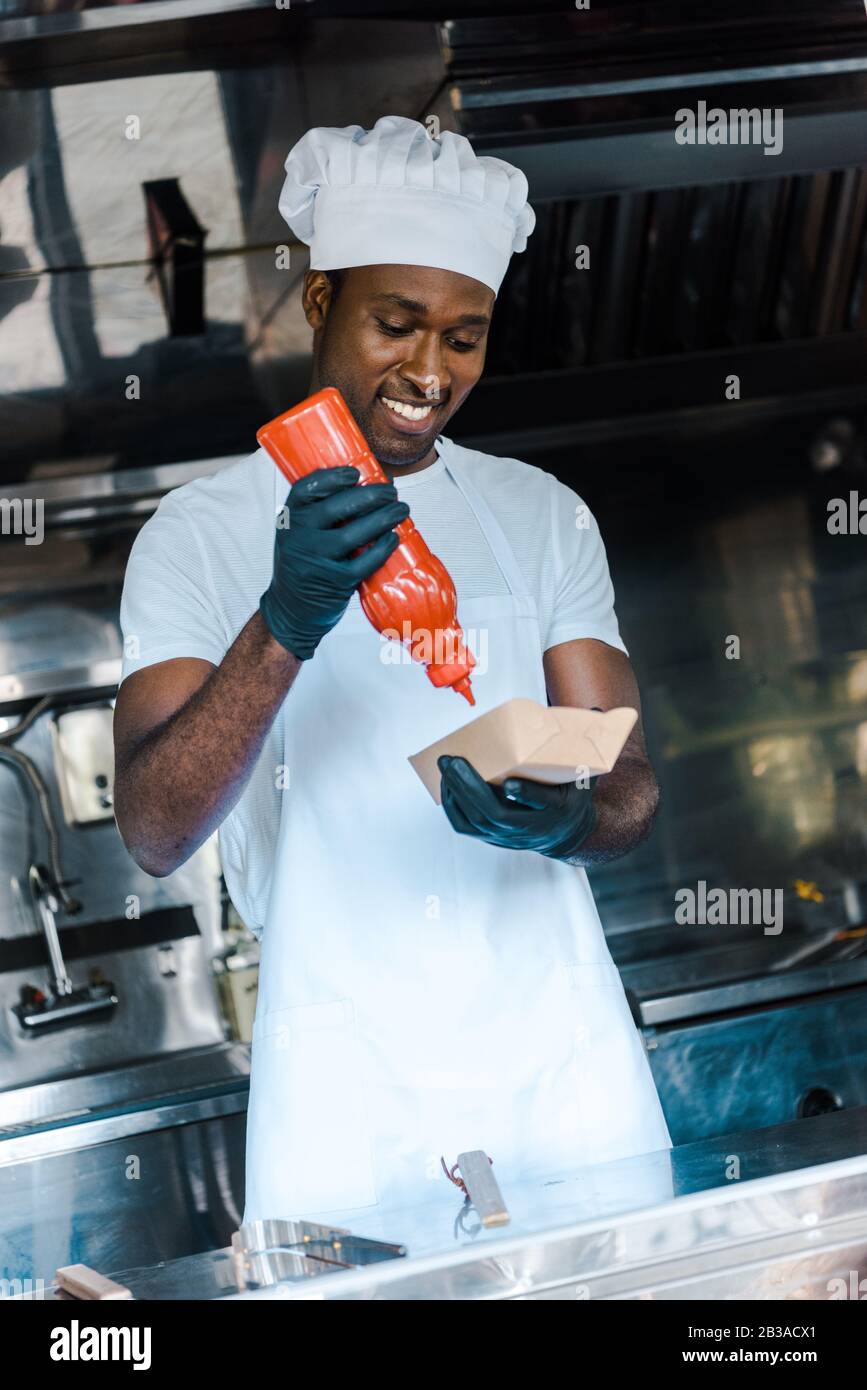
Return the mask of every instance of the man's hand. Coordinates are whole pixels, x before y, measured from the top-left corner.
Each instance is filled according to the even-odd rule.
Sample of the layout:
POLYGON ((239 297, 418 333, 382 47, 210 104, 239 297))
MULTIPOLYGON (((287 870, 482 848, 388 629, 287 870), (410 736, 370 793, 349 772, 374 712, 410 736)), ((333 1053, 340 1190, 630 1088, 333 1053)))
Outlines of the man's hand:
POLYGON ((337 624, 357 586, 381 567, 400 543, 394 528, 409 515, 409 507, 399 502, 393 484, 359 485, 359 470, 353 467, 319 469, 294 483, 287 498, 289 525, 276 531, 272 582, 260 600, 260 612, 271 635, 300 661, 310 660, 323 637, 337 624), (366 547, 360 555, 352 553, 366 547))
POLYGON ((442 775, 441 790, 443 808, 453 828, 459 833, 479 838, 490 844, 508 849, 532 850, 555 859, 571 860, 595 829, 596 819, 592 790, 577 787, 572 783, 553 786, 525 779, 509 778, 501 788, 485 781, 465 758, 442 755, 437 762, 442 775))

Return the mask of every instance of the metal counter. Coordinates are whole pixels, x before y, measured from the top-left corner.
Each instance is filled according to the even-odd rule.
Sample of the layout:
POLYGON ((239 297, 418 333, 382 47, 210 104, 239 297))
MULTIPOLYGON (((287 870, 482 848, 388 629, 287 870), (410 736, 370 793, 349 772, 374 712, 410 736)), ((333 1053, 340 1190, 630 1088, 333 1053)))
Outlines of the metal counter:
POLYGON ((230 1248, 145 1268, 105 1271, 140 1299, 494 1300, 507 1299, 824 1299, 856 1297, 867 1264, 867 1107, 695 1144, 508 1187, 503 1193, 512 1218, 508 1226, 487 1230, 447 1183, 433 1184, 429 1203, 412 1209, 374 1210, 334 1220, 358 1235, 403 1243, 407 1257, 323 1274, 314 1261, 258 1258, 258 1285, 239 1291, 230 1248))
POLYGON ((225 1245, 239 1224, 243 1210, 245 1129, 249 1078, 249 1047, 229 1042, 218 1047, 160 1057, 149 1063, 8 1092, 0 1098, 0 1296, 11 1287, 48 1287, 57 1268, 78 1262, 103 1270, 133 1265, 154 1265, 225 1245))

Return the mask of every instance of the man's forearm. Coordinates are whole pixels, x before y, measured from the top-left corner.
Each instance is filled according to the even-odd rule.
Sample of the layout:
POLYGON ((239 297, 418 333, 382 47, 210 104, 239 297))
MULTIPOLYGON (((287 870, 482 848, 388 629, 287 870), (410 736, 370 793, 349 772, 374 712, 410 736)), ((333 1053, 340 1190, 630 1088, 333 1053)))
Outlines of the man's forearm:
POLYGON ((581 847, 579 854, 567 861, 581 868, 607 862, 627 854, 645 839, 650 831, 658 803, 659 790, 651 765, 646 760, 637 758, 627 759, 621 758, 612 771, 598 778, 594 792, 594 802, 597 814, 597 823, 592 834, 581 847))
POLYGON ((302 664, 274 640, 257 610, 209 678, 166 722, 151 730, 128 754, 115 773, 115 801, 117 821, 129 852, 146 871, 161 878, 181 865, 223 821, 238 800, 252 772, 268 732, 302 664))

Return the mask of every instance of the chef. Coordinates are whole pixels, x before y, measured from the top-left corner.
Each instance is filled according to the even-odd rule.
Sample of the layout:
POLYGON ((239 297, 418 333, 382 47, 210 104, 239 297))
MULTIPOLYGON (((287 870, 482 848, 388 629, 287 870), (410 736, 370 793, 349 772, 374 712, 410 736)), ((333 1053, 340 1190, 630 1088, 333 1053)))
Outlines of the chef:
POLYGON ((117 821, 128 850, 144 870, 161 877, 177 869, 218 827, 223 870, 232 899, 262 944, 248 1120, 245 1218, 323 1218, 456 1197, 442 1173, 464 1150, 484 1149, 502 1186, 671 1146, 646 1056, 602 931, 584 867, 625 855, 648 834, 658 795, 639 724, 611 774, 554 788, 520 779, 495 788, 462 759, 442 760, 442 807, 435 805, 406 759, 472 717, 517 696, 577 707, 640 706, 637 686, 618 628, 605 552, 593 515, 574 492, 538 467, 457 446, 444 431, 482 372, 496 294, 513 252, 523 251, 534 224, 524 173, 449 131, 436 140, 416 121, 387 115, 372 127, 308 130, 287 157, 279 211, 311 254, 301 302, 314 339, 311 389, 339 388, 390 481, 361 488, 354 470, 322 470, 290 488, 264 450, 167 494, 132 546, 121 607, 125 657, 115 716, 117 821), (417 663, 396 663, 361 611, 357 589, 398 544, 394 528, 408 513, 455 580, 460 622, 482 659, 473 674, 476 711, 429 683, 417 663))

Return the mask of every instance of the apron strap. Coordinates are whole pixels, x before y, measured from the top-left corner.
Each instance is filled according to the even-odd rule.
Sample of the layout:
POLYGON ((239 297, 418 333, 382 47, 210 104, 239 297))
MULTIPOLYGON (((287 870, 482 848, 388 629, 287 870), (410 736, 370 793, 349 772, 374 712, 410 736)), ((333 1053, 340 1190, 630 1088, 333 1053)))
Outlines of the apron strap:
MULTIPOLYGON (((446 470, 460 491, 475 517, 511 594, 516 597, 530 597, 530 591, 513 550, 502 528, 485 500, 470 480, 467 462, 458 457, 459 445, 441 435, 436 441, 437 452, 443 459, 446 470)), ((280 515, 290 485, 277 467, 273 465, 274 506, 275 518, 280 515)), ((262 456, 270 462, 270 456, 262 449, 262 456)), ((459 450, 466 454, 472 451, 459 450)))
MULTIPOLYGON (((445 468, 459 489, 476 518, 511 594, 516 597, 530 597, 530 591, 513 550, 502 528, 485 500, 469 478, 470 469, 465 461, 458 457, 459 445, 441 435, 437 440, 437 449, 444 462, 445 468)), ((472 451, 460 450, 466 454, 472 451)))

